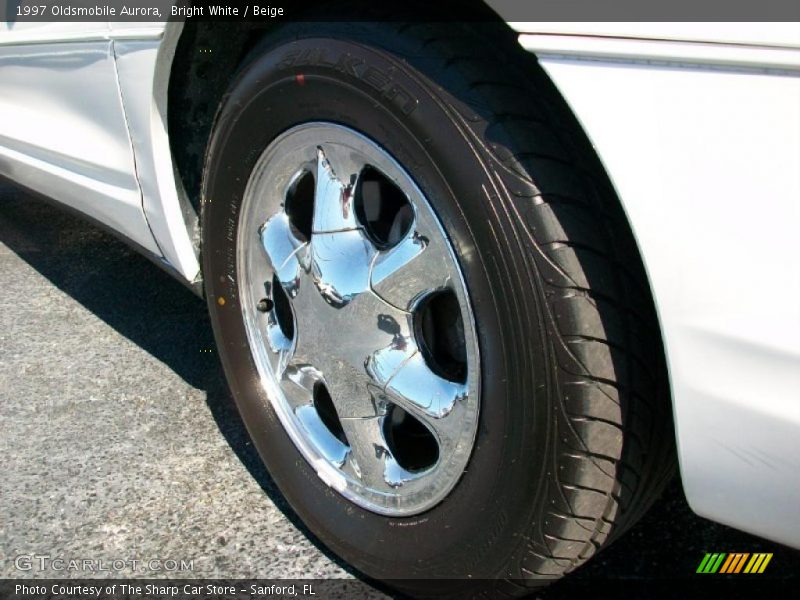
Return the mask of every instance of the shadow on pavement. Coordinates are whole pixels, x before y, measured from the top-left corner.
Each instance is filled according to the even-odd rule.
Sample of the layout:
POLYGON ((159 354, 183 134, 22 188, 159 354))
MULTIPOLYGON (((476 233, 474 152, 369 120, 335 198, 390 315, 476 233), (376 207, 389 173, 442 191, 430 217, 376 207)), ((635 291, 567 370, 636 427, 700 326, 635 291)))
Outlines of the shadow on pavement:
MULTIPOLYGON (((298 519, 276 487, 252 445, 230 397, 216 353, 205 303, 180 283, 110 235, 72 215, 0 182, 0 241, 54 285, 134 343, 165 364, 189 384, 206 392, 208 405, 218 427, 242 463, 285 516, 329 558, 358 577, 354 571, 325 548, 298 519)), ((608 549, 564 581, 534 595, 547 599, 572 597, 576 593, 604 598, 603 587, 611 582, 614 596, 624 582, 653 582, 676 591, 699 580, 694 571, 706 552, 774 552, 774 559, 760 581, 800 582, 800 553, 698 517, 688 507, 677 477, 643 520, 608 549)), ((759 590, 751 581, 739 590, 749 595, 759 590)))
POLYGON ((272 480, 252 444, 231 397, 216 353, 214 340, 205 302, 186 287, 112 235, 70 213, 0 181, 0 241, 54 285, 118 332, 170 368, 191 386, 206 392, 206 402, 219 429, 242 463, 281 512, 332 561, 355 575, 351 568, 323 546, 296 516, 272 480))

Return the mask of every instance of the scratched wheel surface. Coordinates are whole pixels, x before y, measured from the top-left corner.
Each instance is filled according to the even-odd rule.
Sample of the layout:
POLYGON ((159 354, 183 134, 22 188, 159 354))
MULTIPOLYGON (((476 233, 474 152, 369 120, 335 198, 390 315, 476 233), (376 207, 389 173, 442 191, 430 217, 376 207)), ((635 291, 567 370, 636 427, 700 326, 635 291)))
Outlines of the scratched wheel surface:
POLYGON ((254 168, 244 196, 237 237, 239 295, 249 341, 263 385, 271 392, 272 405, 295 444, 325 482, 360 506, 389 515, 413 515, 433 506, 454 486, 467 463, 476 430, 478 413, 478 348, 466 289, 454 253, 426 198, 403 168, 372 140, 343 125, 314 122, 291 128, 268 146, 254 168))
POLYGON ((515 596, 571 572, 632 525, 657 496, 674 466, 669 399, 657 320, 636 246, 614 192, 582 131, 538 64, 510 38, 482 24, 348 23, 293 23, 274 28, 246 56, 219 109, 207 150, 202 195, 203 278, 216 341, 231 391, 254 443, 282 494, 319 541, 367 576, 386 581, 410 595, 515 596))

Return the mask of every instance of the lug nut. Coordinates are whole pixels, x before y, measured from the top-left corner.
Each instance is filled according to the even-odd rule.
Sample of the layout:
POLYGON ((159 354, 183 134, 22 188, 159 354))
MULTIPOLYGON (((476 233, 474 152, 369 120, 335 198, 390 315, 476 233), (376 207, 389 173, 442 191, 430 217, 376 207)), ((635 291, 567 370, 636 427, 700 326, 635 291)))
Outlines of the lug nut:
POLYGON ((267 298, 263 298, 258 302, 257 307, 257 311, 264 313, 271 311, 274 305, 273 301, 267 298))

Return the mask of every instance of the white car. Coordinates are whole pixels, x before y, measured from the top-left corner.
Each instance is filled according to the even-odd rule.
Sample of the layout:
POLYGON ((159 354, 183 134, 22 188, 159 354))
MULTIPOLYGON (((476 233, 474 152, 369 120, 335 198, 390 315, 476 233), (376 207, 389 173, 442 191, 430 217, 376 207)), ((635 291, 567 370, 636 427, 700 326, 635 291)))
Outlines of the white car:
POLYGON ((0 31, 0 174, 93 218, 115 232, 206 298, 228 382, 254 443, 289 503, 318 538, 361 572, 414 594, 469 585, 516 594, 574 570, 632 525, 655 499, 678 463, 687 501, 698 514, 785 544, 800 547, 800 29, 797 23, 524 23, 486 17, 462 23, 326 21, 273 22, 270 26, 198 21, 159 23, 4 22, 0 31))

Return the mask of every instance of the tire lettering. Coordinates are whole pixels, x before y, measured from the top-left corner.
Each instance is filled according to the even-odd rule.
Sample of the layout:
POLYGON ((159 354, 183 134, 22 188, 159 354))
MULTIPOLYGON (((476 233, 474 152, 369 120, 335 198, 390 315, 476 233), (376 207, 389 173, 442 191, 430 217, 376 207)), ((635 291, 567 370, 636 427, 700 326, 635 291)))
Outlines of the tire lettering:
POLYGON ((359 75, 355 68, 363 65, 364 61, 346 54, 340 57, 336 65, 336 70, 349 75, 359 78, 359 75))
POLYGON ((364 60, 354 57, 347 53, 343 53, 335 59, 324 49, 306 49, 304 50, 292 50, 286 53, 278 64, 279 68, 284 69, 295 68, 303 66, 317 66, 331 68, 346 75, 362 81, 381 94, 384 99, 398 107, 404 115, 409 115, 415 110, 419 103, 418 99, 398 83, 393 81, 391 75, 374 66, 366 65, 364 60))

